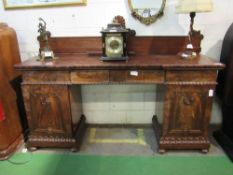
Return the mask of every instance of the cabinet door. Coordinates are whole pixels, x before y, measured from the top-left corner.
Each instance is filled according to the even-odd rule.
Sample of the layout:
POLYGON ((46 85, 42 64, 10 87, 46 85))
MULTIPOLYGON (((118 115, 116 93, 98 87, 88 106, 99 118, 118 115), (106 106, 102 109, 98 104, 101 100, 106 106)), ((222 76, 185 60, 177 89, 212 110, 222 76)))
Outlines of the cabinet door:
POLYGON ((25 104, 29 125, 30 130, 30 134, 35 135, 33 134, 40 135, 48 135, 67 136, 71 136, 72 132, 70 105, 68 91, 68 87, 65 85, 23 85, 23 89, 25 104))
POLYGON ((167 136, 179 136, 183 137, 184 136, 207 136, 209 122, 211 113, 212 101, 212 96, 213 95, 209 96, 209 90, 212 90, 213 88, 206 86, 199 86, 179 85, 175 86, 175 85, 168 86, 168 87, 165 99, 164 118, 163 133, 167 136))

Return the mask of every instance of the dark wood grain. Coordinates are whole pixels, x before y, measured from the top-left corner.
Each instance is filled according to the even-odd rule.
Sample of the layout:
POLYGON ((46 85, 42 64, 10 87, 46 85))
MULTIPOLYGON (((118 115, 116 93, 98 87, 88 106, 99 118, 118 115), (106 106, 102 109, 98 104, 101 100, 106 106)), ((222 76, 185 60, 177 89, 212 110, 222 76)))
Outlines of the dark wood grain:
POLYGON ((104 83, 108 83, 109 79, 109 72, 105 70, 78 70, 80 71, 75 71, 71 72, 71 82, 74 84, 93 84, 104 83))
POLYGON ((215 86, 213 85, 188 84, 184 85, 176 84, 178 85, 168 85, 164 101, 164 115, 163 122, 162 135, 159 141, 159 148, 163 150, 176 149, 200 149, 204 151, 202 152, 209 150, 210 144, 208 137, 208 127, 210 119, 212 106, 212 96, 209 96, 209 90, 212 89, 213 90, 215 86))
POLYGON ((196 71, 192 70, 184 70, 186 71, 180 70, 168 70, 166 74, 166 81, 171 82, 205 82, 213 82, 217 77, 217 72, 214 70, 201 70, 196 71))
POLYGON ((68 71, 55 71, 51 72, 47 71, 28 71, 23 74, 23 80, 26 84, 26 82, 31 83, 37 83, 37 84, 41 82, 42 83, 47 83, 51 82, 56 83, 65 83, 70 82, 70 75, 68 71))
POLYGON ((112 83, 116 83, 116 82, 120 83, 124 82, 122 83, 157 83, 155 84, 163 83, 164 81, 164 72, 160 70, 139 70, 135 69, 137 70, 111 70, 109 74, 109 82, 112 83))
POLYGON ((36 59, 31 59, 24 62, 20 64, 15 65, 16 70, 47 70, 45 71, 52 70, 69 70, 86 69, 88 70, 93 69, 117 69, 115 70, 124 69, 163 69, 167 70, 168 69, 172 70, 179 69, 185 70, 192 69, 190 70, 197 69, 220 69, 224 68, 224 65, 217 62, 205 56, 201 55, 195 60, 182 60, 179 56, 175 55, 149 55, 131 56, 127 62, 123 61, 107 62, 100 61, 100 57, 92 56, 85 54, 79 54, 77 55, 61 55, 58 60, 44 62, 36 61, 36 59))
POLYGON ((23 91, 25 104, 30 130, 30 134, 28 143, 26 147, 40 147, 40 137, 43 143, 44 140, 47 147, 54 146, 59 144, 63 147, 68 147, 74 145, 75 143, 72 137, 73 131, 71 124, 72 122, 71 116, 71 112, 69 100, 68 87, 65 85, 23 85, 23 91), (46 142, 46 138, 48 139, 46 142))
MULTIPOLYGON (((179 37, 167 36, 165 37, 140 37, 130 38, 128 42, 130 53, 128 61, 112 61, 104 62, 100 60, 101 42, 100 37, 93 37, 51 38, 50 44, 58 59, 51 61, 41 62, 36 60, 35 58, 16 65, 15 68, 22 71, 24 75, 24 80, 25 102, 32 132, 28 143, 32 146, 45 147, 49 146, 60 147, 68 146, 72 148, 72 143, 76 143, 77 150, 79 148, 85 126, 85 117, 75 116, 69 115, 80 115, 81 95, 75 95, 74 87, 81 87, 75 85, 90 84, 114 84, 118 83, 157 84, 165 84, 164 113, 163 122, 160 133, 159 144, 160 153, 168 149, 200 149, 204 152, 208 151, 210 145, 209 140, 207 135, 209 122, 211 114, 212 102, 213 97, 209 95, 209 90, 214 90, 216 83, 216 79, 217 71, 225 66, 205 56, 199 55, 195 60, 185 60, 180 58, 177 53, 183 50, 188 37, 179 37), (55 125, 48 121, 43 136, 35 134, 36 130, 41 129, 41 124, 36 121, 38 111, 43 111, 43 108, 37 105, 39 97, 49 98, 55 92, 60 92, 59 95, 70 94, 69 100, 66 97, 58 98, 51 97, 53 106, 58 110, 50 110, 50 116, 57 122, 67 117, 75 119, 68 127, 68 122, 62 122, 66 124, 68 128, 73 128, 72 133, 65 131, 65 127, 59 127, 61 122, 55 125), (49 134, 58 127, 62 131, 63 137, 67 134, 69 141, 65 145, 64 140, 60 143, 54 135, 49 134), (60 103, 66 105, 66 110, 60 111, 62 108, 56 107, 60 103), (75 108, 76 112, 66 113, 67 109, 75 108), (58 90, 63 87, 68 87, 61 92, 58 90), (77 101, 77 109, 72 103, 77 101), (78 133, 73 131, 77 128, 78 133), (49 131, 48 128, 54 128, 49 131), (37 97, 33 97, 36 93, 37 97)), ((200 45, 202 37, 201 35, 194 39, 195 50, 200 52, 201 48, 200 45)), ((154 118, 153 126, 158 126, 154 118)))

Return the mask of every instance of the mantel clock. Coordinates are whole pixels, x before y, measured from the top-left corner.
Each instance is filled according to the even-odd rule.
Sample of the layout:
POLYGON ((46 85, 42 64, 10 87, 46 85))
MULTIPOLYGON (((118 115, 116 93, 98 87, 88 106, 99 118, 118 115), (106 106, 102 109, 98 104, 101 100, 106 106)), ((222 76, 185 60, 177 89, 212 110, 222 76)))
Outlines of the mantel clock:
POLYGON ((105 29, 101 31, 102 35, 102 40, 103 46, 102 44, 103 53, 101 59, 101 60, 105 61, 118 60, 126 60, 128 59, 127 52, 127 37, 129 32, 130 31, 126 29, 120 24, 117 23, 113 24, 108 24, 107 29, 105 29))

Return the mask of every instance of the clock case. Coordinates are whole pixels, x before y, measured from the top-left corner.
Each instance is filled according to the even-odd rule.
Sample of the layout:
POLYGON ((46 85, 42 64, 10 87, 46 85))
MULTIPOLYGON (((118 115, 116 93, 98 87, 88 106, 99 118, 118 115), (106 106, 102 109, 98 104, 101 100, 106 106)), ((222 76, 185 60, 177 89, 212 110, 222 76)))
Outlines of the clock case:
POLYGON ((103 42, 102 49, 102 55, 101 60, 104 61, 117 61, 128 60, 127 51, 127 40, 129 32, 129 30, 125 29, 121 24, 115 23, 117 24, 108 24, 107 29, 105 29, 101 31, 102 35, 102 44, 103 42), (108 56, 107 51, 108 47, 106 41, 106 37, 112 37, 110 36, 117 37, 121 37, 123 38, 123 42, 121 46, 123 51, 124 52, 112 56, 108 56))

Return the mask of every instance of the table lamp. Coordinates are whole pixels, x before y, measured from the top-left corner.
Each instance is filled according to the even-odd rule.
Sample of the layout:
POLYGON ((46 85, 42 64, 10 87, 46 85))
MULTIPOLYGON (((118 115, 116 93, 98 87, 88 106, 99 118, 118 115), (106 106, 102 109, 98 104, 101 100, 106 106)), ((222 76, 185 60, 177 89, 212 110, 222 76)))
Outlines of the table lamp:
POLYGON ((213 5, 212 0, 179 0, 178 4, 176 8, 176 12, 179 13, 189 13, 191 18, 190 25, 189 38, 189 42, 186 46, 185 50, 182 54, 181 52, 181 57, 185 59, 193 59, 197 57, 197 53, 193 50, 192 37, 198 32, 193 29, 194 20, 194 16, 195 18, 197 12, 208 12, 212 11, 213 7, 213 5))

